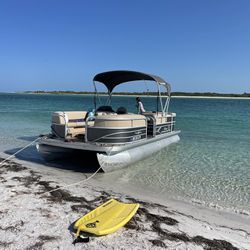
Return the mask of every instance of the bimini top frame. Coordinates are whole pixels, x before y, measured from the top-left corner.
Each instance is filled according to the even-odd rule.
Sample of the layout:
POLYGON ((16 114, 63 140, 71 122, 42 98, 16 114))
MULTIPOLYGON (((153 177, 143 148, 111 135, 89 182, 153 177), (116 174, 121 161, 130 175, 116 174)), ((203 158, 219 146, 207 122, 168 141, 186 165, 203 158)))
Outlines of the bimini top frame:
POLYGON ((102 83, 106 86, 108 90, 109 100, 110 101, 112 94, 113 89, 118 85, 127 82, 145 80, 143 81, 148 80, 156 82, 157 86, 157 90, 158 94, 157 99, 157 108, 158 106, 158 102, 160 102, 161 108, 162 113, 167 113, 168 111, 169 104, 171 92, 171 88, 170 84, 165 81, 165 80, 158 76, 153 75, 140 72, 124 70, 119 70, 115 71, 111 71, 100 73, 95 76, 93 80, 95 91, 95 106, 96 104, 96 97, 98 93, 97 90, 96 84, 95 82, 97 81, 102 83), (165 103, 163 103, 162 97, 160 89, 160 85, 166 88, 167 96, 165 103))

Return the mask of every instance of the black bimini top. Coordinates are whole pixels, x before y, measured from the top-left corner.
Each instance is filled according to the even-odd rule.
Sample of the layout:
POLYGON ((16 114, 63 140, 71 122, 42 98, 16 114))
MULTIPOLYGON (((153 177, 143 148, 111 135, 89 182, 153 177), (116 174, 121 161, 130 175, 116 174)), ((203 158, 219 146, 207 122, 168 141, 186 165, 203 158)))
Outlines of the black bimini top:
POLYGON ((170 86, 165 80, 157 76, 140 72, 123 70, 119 70, 115 71, 110 71, 97 74, 94 78, 93 81, 97 81, 102 83, 106 86, 110 93, 111 93, 116 86, 122 83, 126 82, 142 80, 149 80, 157 82, 159 84, 166 85, 166 88, 170 86))

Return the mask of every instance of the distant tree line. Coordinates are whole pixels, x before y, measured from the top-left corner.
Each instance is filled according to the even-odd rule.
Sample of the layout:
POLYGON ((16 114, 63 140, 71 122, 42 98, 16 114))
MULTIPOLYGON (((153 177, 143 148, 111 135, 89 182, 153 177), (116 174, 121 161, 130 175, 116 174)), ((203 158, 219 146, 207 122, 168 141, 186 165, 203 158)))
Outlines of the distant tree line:
MULTIPOLYGON (((245 92, 241 94, 232 94, 234 93, 227 94, 223 93, 207 92, 173 92, 172 91, 171 96, 193 96, 212 97, 250 97, 250 93, 247 93, 245 92)), ((91 95, 95 94, 93 92, 83 91, 43 91, 37 90, 39 91, 26 91, 25 93, 45 94, 80 94, 91 95)), ((138 95, 153 96, 157 95, 157 92, 114 92, 113 95, 138 95)), ((99 92, 99 94, 106 94, 106 92, 99 92)), ((166 94, 168 93, 163 92, 162 95, 166 94)))
POLYGON ((250 97, 250 93, 247 93, 245 92, 241 94, 228 93, 228 94, 223 93, 207 92, 172 92, 171 96, 199 96, 216 97, 250 97))

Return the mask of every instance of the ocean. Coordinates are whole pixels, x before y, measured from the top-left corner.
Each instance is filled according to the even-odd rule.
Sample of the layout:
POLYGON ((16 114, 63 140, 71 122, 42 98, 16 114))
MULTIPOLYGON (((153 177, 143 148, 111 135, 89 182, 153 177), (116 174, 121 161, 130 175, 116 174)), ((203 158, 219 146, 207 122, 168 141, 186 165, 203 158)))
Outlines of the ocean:
MULTIPOLYGON (((172 145, 152 156, 127 168, 110 173, 98 175, 98 181, 114 183, 121 186, 137 188, 141 190, 146 190, 153 195, 164 195, 175 199, 202 204, 206 206, 219 208, 239 213, 250 214, 250 100, 236 99, 179 98, 172 98, 170 104, 170 112, 177 112, 176 129, 181 130, 180 142, 172 145)), ((49 132, 51 115, 52 111, 87 110, 93 108, 93 96, 75 95, 31 94, 12 94, 0 93, 0 113, 1 117, 0 126, 0 152, 11 153, 27 144, 41 134, 49 132)), ((129 112, 136 112, 135 97, 114 96, 112 105, 115 109, 120 106, 126 106, 129 112)), ((156 102, 154 97, 141 97, 146 110, 156 110, 156 102)), ((34 149, 32 156, 27 155, 26 160, 37 158, 39 161, 40 157, 34 149)), ((81 166, 84 172, 84 161, 81 166)))

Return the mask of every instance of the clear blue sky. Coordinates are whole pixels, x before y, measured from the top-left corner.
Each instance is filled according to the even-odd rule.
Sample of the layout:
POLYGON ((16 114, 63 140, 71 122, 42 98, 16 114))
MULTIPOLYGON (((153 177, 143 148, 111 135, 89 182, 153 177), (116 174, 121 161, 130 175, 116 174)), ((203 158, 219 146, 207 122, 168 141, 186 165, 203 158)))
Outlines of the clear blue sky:
POLYGON ((31 90, 91 90, 92 79, 95 74, 104 71, 118 69, 138 70, 159 75, 171 82, 173 91, 210 91, 228 93, 232 92, 237 93, 250 92, 250 1, 246 0, 154 0, 76 0, 72 1, 54 0, 0 0, 0 92, 7 92, 31 90))

